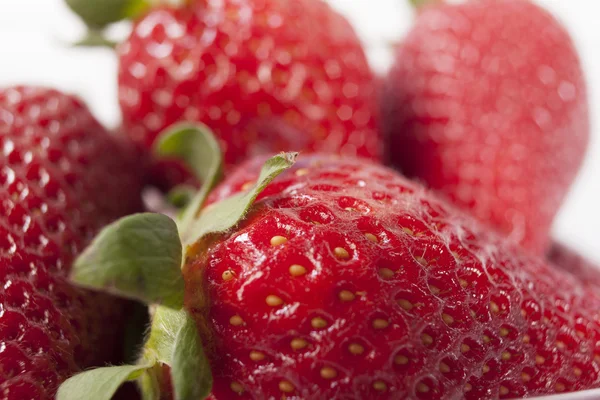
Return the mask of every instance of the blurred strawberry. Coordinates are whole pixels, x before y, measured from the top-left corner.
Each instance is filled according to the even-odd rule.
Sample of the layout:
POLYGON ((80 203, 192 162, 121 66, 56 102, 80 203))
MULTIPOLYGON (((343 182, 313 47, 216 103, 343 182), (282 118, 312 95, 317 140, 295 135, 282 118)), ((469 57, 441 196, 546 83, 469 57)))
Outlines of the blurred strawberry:
POLYGON ((554 242, 551 247, 547 257, 549 261, 560 268, 570 272, 581 280, 584 284, 600 287, 600 267, 595 263, 564 244, 554 242))
POLYGON ((388 160, 410 176, 422 180, 471 212, 481 220, 503 232, 533 252, 542 253, 548 245, 548 234, 554 217, 582 162, 589 136, 589 125, 585 83, 577 53, 568 34, 556 19, 541 8, 526 0, 480 0, 457 5, 439 4, 423 6, 414 26, 396 52, 396 60, 389 74, 382 102, 389 140, 388 160))
MULTIPOLYGON (((293 149, 337 153, 379 159, 381 151, 374 79, 360 42, 347 20, 322 0, 230 0, 218 1, 196 0, 177 8, 165 6, 153 8, 136 22, 130 37, 119 48, 119 100, 123 114, 125 131, 143 147, 150 147, 159 132, 173 123, 183 120, 204 122, 212 128, 220 139, 228 164, 235 164, 251 154, 293 149)), ((167 181, 180 180, 180 174, 171 171, 167 181)), ((74 9, 85 16, 89 5, 74 9)), ((97 6, 114 7, 101 0, 95 0, 97 6)))
POLYGON ((102 226, 119 217, 140 210, 140 169, 132 155, 133 146, 128 147, 111 137, 79 99, 48 89, 25 87, 0 89, 0 243, 0 279, 3 288, 0 294, 0 395, 5 400, 50 399, 61 381, 81 369, 118 359, 122 344, 120 323, 127 309, 122 301, 71 287, 66 276, 74 258, 102 226))

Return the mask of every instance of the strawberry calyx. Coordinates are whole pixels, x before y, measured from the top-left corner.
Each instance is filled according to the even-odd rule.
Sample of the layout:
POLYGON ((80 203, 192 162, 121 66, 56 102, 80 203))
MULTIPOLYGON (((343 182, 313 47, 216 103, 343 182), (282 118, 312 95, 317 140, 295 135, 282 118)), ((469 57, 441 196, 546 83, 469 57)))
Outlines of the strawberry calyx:
POLYGON ((413 7, 413 8, 417 9, 417 10, 426 6, 436 4, 442 3, 445 1, 443 0, 409 0, 409 1, 413 7))
POLYGON ((123 382, 137 381, 145 398, 159 398, 162 366, 168 365, 174 399, 203 399, 210 393, 212 385, 211 371, 198 332, 199 327, 184 307, 184 283, 182 270, 203 255, 215 236, 236 226, 245 216, 257 197, 272 180, 294 164, 298 153, 281 153, 266 161, 254 186, 248 190, 214 204, 208 209, 202 210, 206 197, 222 177, 222 158, 219 146, 211 131, 205 125, 176 125, 164 133, 157 142, 155 153, 161 157, 180 157, 204 184, 176 222, 166 215, 155 213, 135 214, 121 219, 104 228, 91 244, 78 258, 72 267, 71 280, 77 285, 140 301, 149 306, 152 321, 149 335, 136 365, 128 365, 99 368, 73 376, 62 384, 57 394, 57 400, 67 400, 85 398, 92 400, 109 400, 123 382))

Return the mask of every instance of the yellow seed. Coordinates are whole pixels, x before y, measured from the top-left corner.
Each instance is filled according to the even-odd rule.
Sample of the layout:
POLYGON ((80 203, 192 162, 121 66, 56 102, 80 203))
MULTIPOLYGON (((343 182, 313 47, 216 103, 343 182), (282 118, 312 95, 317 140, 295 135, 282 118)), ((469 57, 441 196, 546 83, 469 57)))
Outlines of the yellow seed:
POLYGON ((417 386, 417 391, 421 393, 425 393, 429 392, 430 388, 425 384, 423 383, 419 383, 417 386))
POLYGON ((324 328, 328 325, 327 322, 327 321, 320 317, 316 317, 311 320, 311 326, 316 329, 320 329, 324 328))
POLYGON ((485 344, 489 344, 491 341, 490 337, 486 335, 483 335, 483 341, 485 344))
POLYGON ((308 174, 309 170, 306 168, 300 168, 295 172, 296 176, 303 176, 308 174))
POLYGON ((296 277, 299 276, 305 275, 307 271, 306 268, 301 265, 296 264, 289 266, 289 272, 291 275, 296 277))
POLYGON ((507 361, 511 359, 511 354, 508 352, 503 352, 501 355, 502 360, 507 361))
POLYGON ((373 384, 373 388, 378 391, 383 392, 387 390, 387 386, 385 382, 381 381, 375 381, 373 384))
POLYGON ((454 320, 455 319, 451 316, 447 314, 442 314, 442 318, 445 323, 449 325, 453 324, 454 320))
POLYGON ((230 384, 230 386, 231 390, 239 394, 240 394, 244 392, 244 389, 242 385, 238 382, 235 381, 230 384))
POLYGON ((524 382, 529 382, 531 379, 531 377, 528 373, 522 372, 521 377, 524 382))
POLYGON ((378 243, 378 237, 371 233, 366 233, 365 236, 369 241, 376 243, 378 243))
POLYGON ((424 257, 418 256, 414 259, 422 266, 428 266, 429 263, 428 262, 424 257))
POLYGON ((469 286, 469 283, 465 280, 463 279, 459 279, 459 284, 460 282, 461 287, 465 288, 469 286))
POLYGON ((482 369, 483 374, 485 374, 489 372, 490 368, 487 364, 485 364, 482 369))
POLYGON ((422 343, 427 346, 433 344, 433 339, 430 335, 426 334, 422 334, 421 337, 422 343))
POLYGON ((305 348, 308 344, 309 343, 305 340, 301 338, 294 338, 290 343, 291 348, 294 350, 299 350, 305 348))
POLYGON ((462 344, 461 345, 461 349, 460 349, 462 353, 465 353, 469 351, 470 350, 470 346, 464 343, 462 344))
POLYGON ((355 212, 359 210, 355 209, 357 208, 347 207, 343 209, 350 212, 355 212))
POLYGON ((249 356, 252 361, 260 361, 264 360, 265 356, 265 354, 261 352, 257 351, 251 351, 249 356))
POLYGON ((506 328, 500 328, 500 336, 505 337, 509 334, 509 330, 506 328))
POLYGON ((242 318, 238 315, 235 315, 230 318, 230 324, 234 326, 239 326, 243 324, 244 324, 244 322, 242 318))
POLYGON ((334 249, 334 253, 337 258, 344 259, 348 259, 350 256, 347 250, 341 247, 337 247, 334 249))
POLYGON ((564 384, 559 382, 555 385, 555 389, 557 392, 561 392, 565 391, 566 388, 564 384))
POLYGON ((323 379, 332 379, 336 377, 337 376, 337 372, 334 368, 328 367, 324 367, 320 370, 320 374, 323 379))
POLYGON ((282 236, 276 235, 278 236, 273 236, 270 241, 271 246, 278 246, 286 243, 287 242, 287 238, 282 236))
POLYGON ((582 370, 580 368, 576 367, 574 367, 573 371, 575 376, 579 377, 580 376, 582 375, 582 370))
POLYGON ((364 352, 364 348, 362 345, 355 343, 351 343, 348 348, 351 353, 355 355, 359 355, 363 353, 364 352))
POLYGON ((437 295, 441 293, 441 291, 438 287, 431 285, 429 287, 431 293, 435 295, 437 295))
POLYGON ((389 322, 387 320, 381 319, 378 318, 373 321, 372 325, 374 329, 384 329, 388 327, 389 326, 389 322))
POLYGON ((442 362, 441 362, 439 366, 439 368, 440 372, 445 373, 451 372, 450 371, 450 367, 446 364, 442 362))
POLYGON ((405 227, 401 227, 402 231, 403 231, 409 235, 414 235, 413 231, 409 228, 405 227))
POLYGON ((523 337, 522 342, 528 344, 530 341, 530 336, 526 334, 523 337))
POLYGON ((409 360, 408 357, 407 357, 403 355, 398 355, 394 357, 394 362, 399 365, 404 365, 408 364, 409 360))
POLYGON ((521 309, 521 315, 524 317, 528 316, 527 315, 527 313, 525 309, 521 309))
POLYGON ((342 290, 338 295, 340 300, 344 302, 348 302, 354 300, 355 296, 354 293, 351 292, 347 290, 342 290))
POLYGON ((564 342, 560 341, 556 341, 556 346, 560 349, 564 349, 566 346, 564 342))
POLYGON ((496 314, 500 312, 500 309, 496 303, 492 301, 491 303, 490 301, 490 308, 492 312, 496 314))
POLYGON ((234 278, 235 275, 233 271, 229 270, 225 270, 222 275, 222 279, 225 281, 228 281, 234 278))
POLYGON ((540 355, 536 355, 535 359, 536 363, 536 364, 541 365, 545 363, 545 359, 544 357, 540 355))
POLYGON ((464 392, 468 392, 472 390, 472 385, 468 383, 466 384, 465 384, 464 388, 464 392))
POLYGON ((388 268, 382 268, 378 270, 378 274, 381 278, 385 279, 389 279, 393 277, 394 277, 394 271, 388 268))
POLYGON ((509 393, 509 389, 504 386, 500 386, 499 391, 500 395, 504 396, 508 394, 509 393))
POLYGON ((275 295, 268 295, 265 300, 267 305, 272 306, 270 307, 275 307, 279 306, 283 304, 283 300, 279 297, 275 295))
POLYGON ((294 391, 295 389, 294 385, 288 381, 283 380, 285 381, 279 381, 279 390, 285 393, 290 393, 294 391))
POLYGON ((407 300, 403 299, 399 299, 401 300, 398 300, 398 305, 399 303, 400 307, 407 311, 409 311, 413 309, 413 304, 407 300))
POLYGON ((254 182, 251 181, 244 183, 241 188, 244 192, 245 191, 249 189, 256 183, 254 182))

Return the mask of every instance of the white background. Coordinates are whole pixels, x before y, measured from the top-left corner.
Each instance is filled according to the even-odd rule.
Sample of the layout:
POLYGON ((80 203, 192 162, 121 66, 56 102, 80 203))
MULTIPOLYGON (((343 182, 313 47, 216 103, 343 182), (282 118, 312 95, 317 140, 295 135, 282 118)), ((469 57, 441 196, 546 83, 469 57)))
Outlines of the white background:
MULTIPOLYGON (((63 4, 63 0, 0 0, 0 85, 20 83, 30 83, 51 85, 80 94, 86 99, 100 119, 110 125, 118 124, 119 116, 116 100, 116 59, 110 51, 103 49, 72 49, 67 44, 82 35, 83 26, 63 4)), ((567 243, 600 263, 600 136, 600 43, 600 27, 598 23, 600 3, 595 0, 538 0, 565 24, 570 31, 580 51, 590 88, 590 108, 592 115, 592 142, 582 171, 555 223, 554 236, 567 243)), ((365 43, 374 68, 379 72, 385 72, 390 59, 388 51, 390 44, 398 40, 409 27, 413 16, 407 0, 328 0, 349 16, 365 43)))

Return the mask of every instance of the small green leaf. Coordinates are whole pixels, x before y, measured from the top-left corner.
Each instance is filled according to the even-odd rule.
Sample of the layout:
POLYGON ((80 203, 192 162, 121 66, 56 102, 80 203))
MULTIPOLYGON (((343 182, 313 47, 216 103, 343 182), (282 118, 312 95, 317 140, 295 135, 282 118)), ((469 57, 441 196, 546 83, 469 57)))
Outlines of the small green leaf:
POLYGON ((143 213, 125 217, 104 228, 101 232, 75 262, 71 274, 71 279, 79 285, 91 288, 104 290, 122 296, 139 300, 148 304, 157 303, 179 309, 183 305, 184 283, 181 272, 182 254, 182 247, 175 222, 163 214, 143 213))
POLYGON ((203 184, 202 188, 190 201, 180 220, 180 226, 183 233, 199 213, 209 193, 222 177, 222 167, 223 163, 221 149, 211 130, 203 124, 187 124, 183 123, 170 128, 161 135, 155 144, 154 151, 157 157, 175 157, 183 160, 203 184))
POLYGON ((206 398, 210 392, 212 387, 212 377, 209 363, 207 358, 204 353, 195 322, 186 312, 186 318, 175 338, 174 351, 172 356, 171 371, 172 384, 175 396, 175 400, 198 399, 198 400, 206 398))
POLYGON ((171 366, 172 383, 176 400, 195 399, 199 400, 205 398, 211 390, 212 384, 211 370, 204 352, 195 322, 185 310, 177 311, 166 307, 158 306, 155 310, 150 335, 144 349, 144 359, 151 360, 155 359, 162 363, 171 366))
POLYGON ((110 400, 121 385, 127 381, 135 380, 146 370, 152 367, 152 363, 136 366, 130 365, 107 367, 100 368, 84 372, 76 375, 66 380, 60 387, 57 393, 56 400, 79 400, 83 399, 94 400, 110 400))
POLYGON ((182 231, 182 239, 185 245, 191 245, 209 234, 223 232, 232 228, 242 219, 257 197, 272 180, 285 170, 289 168, 294 164, 298 153, 282 153, 271 158, 265 162, 258 179, 254 186, 247 192, 237 194, 215 204, 211 207, 209 212, 203 212, 200 217, 194 220, 187 230, 182 231))
POLYGON ((102 28, 112 23, 120 21, 124 19, 134 18, 138 16, 148 9, 150 2, 146 0, 66 0, 67 5, 89 26, 95 28, 102 28))

